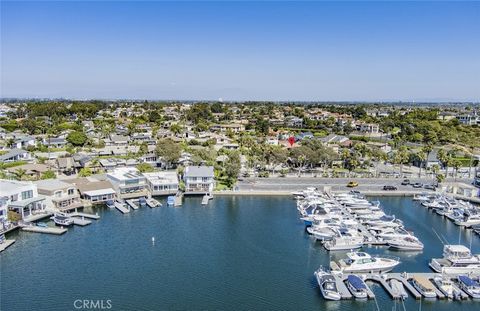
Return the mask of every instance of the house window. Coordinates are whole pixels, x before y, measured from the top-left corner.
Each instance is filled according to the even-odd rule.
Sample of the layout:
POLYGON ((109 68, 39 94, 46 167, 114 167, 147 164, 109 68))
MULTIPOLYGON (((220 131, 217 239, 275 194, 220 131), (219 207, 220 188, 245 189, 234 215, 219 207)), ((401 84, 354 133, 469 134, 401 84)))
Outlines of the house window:
POLYGON ((25 200, 33 197, 33 191, 31 190, 27 191, 23 191, 21 194, 22 200, 25 200))
POLYGON ((57 197, 61 197, 62 195, 62 191, 55 191, 54 196, 57 197))
POLYGON ((69 195, 73 195, 75 193, 75 189, 71 188, 70 189, 69 188, 67 192, 68 194, 69 195))

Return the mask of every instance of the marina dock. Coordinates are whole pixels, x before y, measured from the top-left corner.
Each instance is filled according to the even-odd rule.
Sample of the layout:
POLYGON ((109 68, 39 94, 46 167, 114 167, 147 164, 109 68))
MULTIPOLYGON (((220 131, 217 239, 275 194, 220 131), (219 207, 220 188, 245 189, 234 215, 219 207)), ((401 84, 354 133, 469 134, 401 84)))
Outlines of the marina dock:
POLYGON ((93 219, 97 220, 100 219, 100 216, 96 214, 92 214, 80 212, 71 212, 73 213, 68 213, 68 216, 73 217, 82 217, 86 218, 93 219))
POLYGON ((153 198, 147 198, 146 202, 147 206, 149 206, 151 208, 155 208, 163 205, 157 200, 153 198))
POLYGON ((32 225, 28 225, 30 226, 26 226, 22 227, 22 231, 33 232, 38 233, 42 233, 59 235, 63 234, 68 231, 68 229, 61 227, 62 228, 54 227, 43 227, 32 225))
POLYGON ((72 217, 73 222, 75 225, 84 226, 88 225, 92 223, 92 221, 88 220, 83 217, 72 217))
MULTIPOLYGON (((432 284, 438 299, 447 299, 447 296, 435 284, 432 280, 436 277, 441 276, 441 274, 435 273, 400 273, 374 274, 369 273, 367 274, 358 274, 365 282, 369 281, 377 283, 394 299, 402 299, 402 293, 396 290, 390 286, 389 281, 394 279, 402 283, 406 293, 416 299, 422 299, 422 294, 417 291, 410 282, 415 277, 422 277, 426 279, 432 284)), ((335 279, 338 291, 343 299, 352 299, 354 298, 345 284, 348 274, 333 274, 335 279)), ((461 299, 467 299, 469 296, 455 284, 453 286, 459 291, 461 299)), ((369 287, 367 293, 369 298, 373 299, 376 297, 369 287)), ((457 277, 453 277, 454 280, 457 277)))
POLYGON ((8 240, 4 240, 1 244, 0 242, 0 253, 2 252, 10 246, 15 243, 15 240, 11 239, 6 239, 8 240))
POLYGON ((202 199, 202 203, 200 204, 204 205, 207 205, 212 198, 213 200, 213 196, 210 194, 208 193, 204 195, 202 199))
POLYGON ((139 205, 137 204, 138 200, 131 199, 127 199, 129 200, 126 200, 126 204, 131 208, 134 210, 138 210, 139 209, 139 205))
POLYGON ((124 203, 116 202, 114 204, 116 209, 123 213, 124 214, 129 213, 130 211, 130 210, 124 203))

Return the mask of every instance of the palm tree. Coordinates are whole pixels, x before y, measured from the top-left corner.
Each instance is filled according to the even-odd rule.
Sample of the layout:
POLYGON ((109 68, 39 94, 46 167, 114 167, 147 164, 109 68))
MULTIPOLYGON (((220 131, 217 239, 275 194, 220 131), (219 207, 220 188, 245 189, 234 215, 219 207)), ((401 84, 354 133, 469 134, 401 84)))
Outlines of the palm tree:
POLYGON ((419 151, 413 154, 414 159, 418 161, 419 163, 419 172, 418 176, 420 179, 421 175, 422 167, 423 166, 426 159, 426 153, 422 151, 419 151))

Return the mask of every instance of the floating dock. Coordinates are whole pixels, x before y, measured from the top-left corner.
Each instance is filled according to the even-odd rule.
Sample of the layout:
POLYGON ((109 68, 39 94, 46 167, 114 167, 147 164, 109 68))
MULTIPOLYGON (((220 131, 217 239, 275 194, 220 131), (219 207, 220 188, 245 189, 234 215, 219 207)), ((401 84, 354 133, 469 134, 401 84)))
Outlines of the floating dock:
POLYGON ((130 210, 124 203, 116 202, 114 204, 116 209, 123 213, 124 214, 129 213, 130 211, 130 210))
POLYGON ((92 214, 80 212, 71 212, 73 213, 68 213, 68 216, 73 217, 81 217, 86 218, 93 219, 97 220, 101 218, 100 217, 98 214, 92 214))
POLYGON ((26 226, 22 227, 22 231, 33 232, 38 233, 42 233, 59 235, 63 234, 68 231, 68 229, 61 227, 62 228, 54 227, 44 227, 36 226, 30 225, 32 226, 26 226))
MULTIPOLYGON (((436 285, 432 280, 436 277, 441 276, 441 274, 435 273, 396 273, 376 274, 368 273, 366 274, 356 274, 366 282, 371 281, 375 282, 381 285, 388 294, 394 299, 402 299, 404 294, 400 291, 393 288, 389 283, 390 280, 397 280, 403 285, 405 292, 410 294, 414 299, 422 299, 422 294, 417 291, 410 282, 413 277, 422 277, 431 282, 436 293, 438 299, 444 299, 448 298, 436 285)), ((354 298, 345 284, 348 274, 334 274, 333 275, 335 279, 338 291, 343 299, 352 299, 354 298)), ((467 299, 469 296, 454 283, 454 287, 460 292, 461 299, 467 299)), ((368 298, 375 298, 374 294, 368 287, 368 298)))
POLYGON ((93 222, 82 217, 71 217, 72 220, 75 225, 84 226, 88 225, 92 223, 93 222))
POLYGON ((129 200, 126 200, 126 204, 130 207, 135 210, 138 210, 139 209, 139 205, 137 204, 138 200, 131 199, 127 199, 129 200))
POLYGON ((181 206, 182 204, 183 196, 184 196, 183 192, 181 192, 179 191, 174 197, 174 206, 181 206))
POLYGON ((155 208, 163 205, 157 200, 153 198, 147 198, 146 202, 147 206, 149 206, 151 208, 155 208))
POLYGON ((4 240, 1 244, 0 242, 0 253, 2 252, 10 246, 15 243, 15 240, 11 239, 6 239, 8 240, 4 240))
POLYGON ((208 201, 214 198, 213 197, 212 195, 207 193, 207 194, 204 195, 202 199, 202 203, 200 204, 204 205, 206 205, 210 202, 208 201))

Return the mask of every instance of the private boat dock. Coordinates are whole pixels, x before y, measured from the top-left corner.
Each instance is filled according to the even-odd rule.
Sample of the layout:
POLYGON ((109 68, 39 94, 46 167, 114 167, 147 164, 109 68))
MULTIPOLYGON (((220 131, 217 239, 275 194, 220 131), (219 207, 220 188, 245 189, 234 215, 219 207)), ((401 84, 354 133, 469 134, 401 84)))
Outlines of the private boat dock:
POLYGON ((3 240, 0 244, 0 253, 2 252, 10 246, 15 243, 15 240, 11 239, 7 239, 3 240))
POLYGON ((147 206, 151 207, 149 208, 154 208, 162 206, 162 205, 159 201, 155 199, 150 197, 151 198, 147 198, 146 202, 147 206))
POLYGON ((139 207, 138 200, 131 199, 127 199, 129 200, 126 200, 126 204, 131 208, 134 210, 138 210, 140 206, 139 207))
POLYGON ((130 210, 126 204, 121 202, 115 201, 114 205, 116 209, 120 211, 121 213, 125 214, 130 212, 130 210))
POLYGON ((32 232, 39 233, 44 233, 49 234, 60 235, 65 233, 69 230, 68 229, 61 227, 44 227, 33 225, 26 225, 22 226, 22 231, 32 232))
POLYGON ((214 198, 213 197, 210 193, 208 193, 204 195, 202 199, 202 203, 200 204, 204 205, 208 205, 209 201, 214 198))
MULTIPOLYGON (((435 290, 437 300, 438 299, 446 299, 447 297, 435 284, 432 280, 436 277, 442 276, 441 274, 435 273, 398 273, 376 274, 369 273, 365 274, 356 274, 366 282, 370 281, 381 285, 386 292, 394 299, 403 299, 406 292, 416 299, 421 299, 422 295, 411 283, 412 279, 416 277, 420 277, 430 282, 435 290), (392 287, 388 281, 397 280, 403 285, 404 290, 400 291, 392 287)), ((337 285, 337 289, 341 297, 346 300, 354 298, 347 287, 345 282, 346 282, 348 274, 337 273, 333 272, 333 276, 337 285)), ((460 293, 460 299, 467 299, 469 296, 456 285, 454 285, 460 293)), ((374 300, 375 295, 367 285, 367 297, 374 300)), ((456 279, 456 276, 450 276, 451 279, 456 279)))

